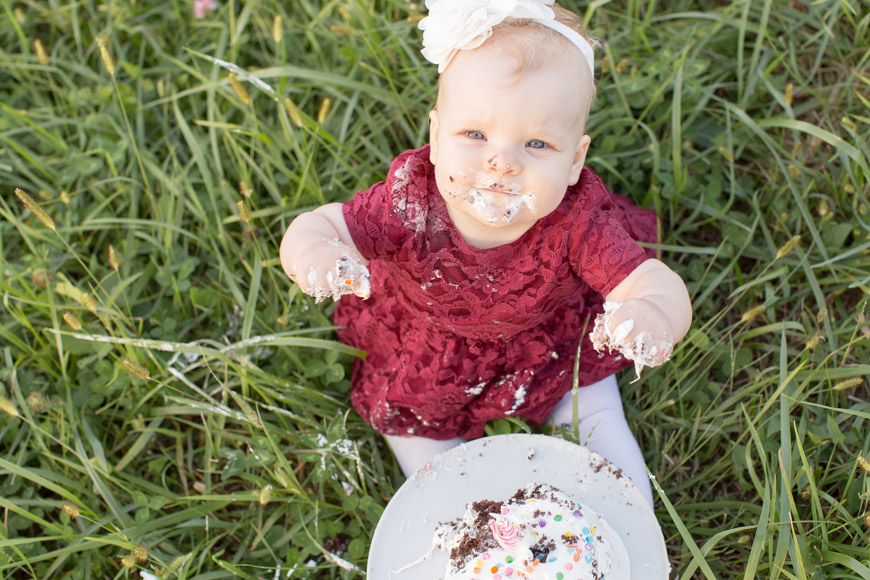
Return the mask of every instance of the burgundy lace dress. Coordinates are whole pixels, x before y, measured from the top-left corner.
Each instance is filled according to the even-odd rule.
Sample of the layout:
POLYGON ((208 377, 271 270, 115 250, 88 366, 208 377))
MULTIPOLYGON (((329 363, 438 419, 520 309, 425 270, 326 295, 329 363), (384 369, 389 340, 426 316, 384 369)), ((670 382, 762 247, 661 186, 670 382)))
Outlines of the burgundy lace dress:
POLYGON ((589 385, 629 365, 625 358, 594 352, 588 337, 605 295, 654 252, 643 250, 634 240, 657 241, 657 216, 608 191, 598 176, 585 167, 577 185, 569 188, 561 205, 513 243, 483 250, 468 245, 454 227, 436 185, 427 147, 401 154, 391 166, 387 179, 343 205, 343 213, 357 248, 371 263, 371 297, 367 300, 345 295, 333 313, 340 340, 368 352, 368 358, 355 361, 351 399, 356 410, 382 434, 414 435, 437 439, 481 437, 487 421, 514 415, 536 425, 541 424, 571 386, 578 343, 588 323, 580 355, 579 385, 589 385))

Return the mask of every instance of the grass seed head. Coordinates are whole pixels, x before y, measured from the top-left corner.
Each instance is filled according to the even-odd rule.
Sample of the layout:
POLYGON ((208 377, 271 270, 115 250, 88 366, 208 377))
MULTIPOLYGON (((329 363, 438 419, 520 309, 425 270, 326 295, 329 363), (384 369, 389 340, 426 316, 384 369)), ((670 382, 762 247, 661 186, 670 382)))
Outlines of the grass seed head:
POLYGON ((32 197, 26 192, 17 187, 14 192, 19 199, 44 226, 52 230, 56 229, 54 221, 32 197))
POLYGON ((96 40, 99 49, 100 57, 106 69, 111 76, 115 77, 115 66, 107 43, 105 37, 97 37, 96 40))
POLYGON ((73 313, 67 311, 62 314, 62 318, 67 325, 75 331, 80 331, 82 328, 82 324, 79 318, 73 313))
POLYGON ((291 121, 295 126, 300 127, 303 125, 303 120, 301 112, 293 100, 288 97, 284 99, 284 104, 291 121))
POLYGON ((42 393, 34 392, 27 397, 27 403, 29 408, 32 413, 37 414, 44 412, 48 407, 48 400, 42 393))
POLYGON ((276 480, 280 483, 283 488, 291 488, 291 482, 287 475, 279 468, 273 474, 276 480))
POLYGON ((251 219, 251 215, 250 210, 244 200, 237 201, 238 212, 241 220, 246 224, 250 223, 251 219))
POLYGON ((755 319, 763 313, 765 309, 765 305, 759 305, 749 309, 745 311, 741 317, 741 322, 750 322, 755 319))
POLYGON ((272 486, 267 484, 266 486, 261 489, 259 495, 258 500, 260 505, 264 506, 268 504, 271 500, 272 494, 272 486))
POLYGON ((858 127, 854 121, 847 116, 843 116, 841 119, 841 123, 851 132, 856 132, 858 129, 858 127))
POLYGON ((239 193, 246 198, 250 198, 253 194, 253 190, 250 184, 245 180, 241 180, 238 185, 239 193))
POLYGON ((827 217, 830 213, 830 205, 826 198, 822 198, 819 202, 817 209, 817 213, 823 218, 827 217))
POLYGON ((859 468, 865 472, 865 473, 870 474, 870 461, 866 458, 859 454, 857 458, 856 462, 859 468))
POLYGON ((14 403, 3 395, 0 395, 0 411, 14 418, 19 416, 17 409, 14 403))
POLYGON ((128 555, 121 558, 121 563, 124 568, 129 569, 133 569, 135 566, 135 557, 128 555))
POLYGON ((817 324, 821 325, 824 321, 825 319, 828 315, 828 309, 826 308, 822 308, 817 314, 817 324))
POLYGON ((122 358, 122 365, 127 372, 142 380, 147 380, 150 378, 150 374, 147 368, 127 358, 122 358))
POLYGON ((863 377, 852 377, 854 378, 847 379, 840 381, 833 386, 833 391, 844 391, 852 389, 862 384, 864 380, 863 377))
POLYGON ((87 293, 83 293, 81 297, 81 303, 83 307, 84 307, 93 314, 97 315, 97 303, 93 296, 87 293))
POLYGON ((109 244, 108 249, 108 262, 110 266, 114 271, 118 272, 120 265, 118 255, 113 245, 109 244))
POLYGON ((795 235, 789 240, 778 250, 776 255, 776 259, 781 259, 789 255, 799 244, 801 240, 801 235, 795 235))
POLYGON ((345 36, 349 37, 354 35, 356 33, 356 29, 352 26, 348 24, 342 23, 339 23, 331 25, 330 29, 332 33, 341 36, 345 36))
POLYGON ((791 106, 793 101, 794 91, 794 87, 793 83, 789 82, 786 86, 784 96, 784 98, 786 105, 791 106))
POLYGON ((317 120, 318 124, 323 124, 327 119, 331 110, 332 106, 332 99, 327 97, 322 100, 317 114, 317 120))
POLYGON ((79 517, 80 513, 79 508, 75 504, 70 502, 65 502, 61 508, 70 518, 75 519, 79 517))
POLYGON ((34 270, 32 276, 32 281, 34 285, 39 288, 45 288, 50 280, 50 276, 48 270, 44 268, 39 268, 34 270))
POLYGON ((275 44, 280 44, 283 38, 283 24, 282 19, 280 15, 276 15, 273 20, 272 35, 275 44))
POLYGON ((137 545, 133 550, 133 555, 138 561, 143 562, 147 561, 148 555, 148 548, 143 545, 137 545))
POLYGON ((49 63, 49 57, 47 52, 44 46, 39 38, 36 38, 33 43, 35 53, 37 57, 39 64, 46 67, 49 63))
POLYGON ((252 102, 250 95, 242 83, 235 74, 231 73, 228 75, 229 83, 234 91, 243 104, 250 105, 252 102))

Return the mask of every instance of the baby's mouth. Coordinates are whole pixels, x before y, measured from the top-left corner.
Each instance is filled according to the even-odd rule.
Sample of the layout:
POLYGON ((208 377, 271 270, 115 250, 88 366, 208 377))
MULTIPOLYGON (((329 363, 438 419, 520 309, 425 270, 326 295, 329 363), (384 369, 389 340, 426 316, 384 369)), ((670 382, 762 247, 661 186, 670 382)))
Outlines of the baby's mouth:
POLYGON ((492 189, 480 187, 471 187, 468 192, 466 199, 474 209, 476 213, 490 223, 494 224, 498 222, 511 223, 524 206, 528 206, 533 211, 533 197, 529 194, 520 193, 520 188, 516 186, 516 191, 506 191, 502 189, 492 189))
POLYGON ((511 196, 512 195, 518 195, 509 191, 501 190, 503 189, 489 188, 477 187, 473 188, 475 192, 490 194, 511 196))

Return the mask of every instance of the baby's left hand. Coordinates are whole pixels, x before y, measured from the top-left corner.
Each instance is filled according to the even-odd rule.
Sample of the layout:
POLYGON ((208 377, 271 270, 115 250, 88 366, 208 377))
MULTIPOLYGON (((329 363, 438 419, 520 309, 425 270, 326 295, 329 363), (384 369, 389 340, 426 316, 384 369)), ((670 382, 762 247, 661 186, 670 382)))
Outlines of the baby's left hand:
POLYGON ((601 352, 605 349, 616 350, 635 363, 635 369, 639 379, 641 369, 645 366, 659 366, 668 360, 672 354, 675 334, 670 320, 663 310, 652 301, 641 298, 630 298, 622 302, 605 302, 604 313, 597 316, 591 338, 596 351, 601 352))

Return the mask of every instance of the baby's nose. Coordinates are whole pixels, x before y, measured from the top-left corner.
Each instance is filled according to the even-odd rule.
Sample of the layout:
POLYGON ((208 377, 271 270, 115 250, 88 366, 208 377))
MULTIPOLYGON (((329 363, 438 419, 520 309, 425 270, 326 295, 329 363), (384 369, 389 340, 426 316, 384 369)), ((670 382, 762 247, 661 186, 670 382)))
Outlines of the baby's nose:
POLYGON ((504 153, 496 153, 489 158, 486 162, 487 169, 498 172, 502 174, 517 174, 522 170, 518 160, 512 158, 504 153))

